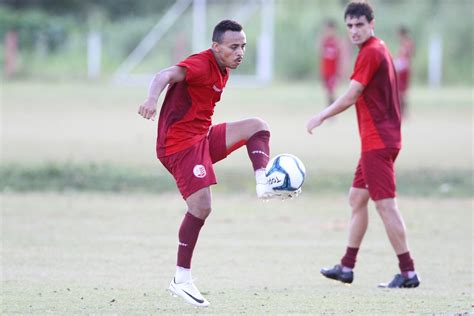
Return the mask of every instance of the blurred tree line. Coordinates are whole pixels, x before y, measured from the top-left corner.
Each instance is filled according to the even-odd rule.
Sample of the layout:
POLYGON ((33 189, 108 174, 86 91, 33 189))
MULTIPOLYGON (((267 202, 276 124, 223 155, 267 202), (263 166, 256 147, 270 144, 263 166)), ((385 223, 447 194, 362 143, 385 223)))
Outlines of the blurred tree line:
MULTIPOLYGON (((18 33, 19 55, 18 77, 63 78, 86 78, 87 35, 91 28, 100 30, 102 37, 102 70, 104 77, 111 74, 159 20, 175 0, 148 1, 143 0, 0 0, 0 39, 4 38, 7 31, 14 30, 18 33)), ((426 83, 428 68, 428 50, 430 37, 434 34, 440 35, 443 40, 443 84, 473 84, 473 28, 474 0, 371 0, 375 11, 376 35, 384 39, 394 55, 397 47, 396 29, 403 24, 409 28, 417 48, 413 64, 415 81, 422 84, 426 83)), ((343 19, 343 10, 347 1, 307 0, 275 0, 275 24, 274 71, 276 79, 288 80, 315 80, 318 76, 317 43, 320 38, 322 26, 326 19, 331 18, 337 21, 341 37, 346 38, 343 19)), ((139 67, 139 70, 156 71, 192 53, 192 13, 189 7, 139 67)), ((221 19, 229 18, 239 6, 243 6, 249 0, 206 0, 208 5, 206 38, 210 39, 213 26, 221 19)), ((255 70, 256 50, 261 21, 258 11, 243 22, 248 39, 247 61, 238 70, 243 73, 251 73, 255 70)), ((4 44, 1 40, 0 61, 4 62, 4 44)))
POLYGON ((139 0, 52 0, 1 0, 0 3, 7 7, 17 10, 36 9, 41 10, 49 14, 57 15, 64 14, 71 14, 80 19, 86 17, 91 9, 94 10, 100 9, 107 13, 110 19, 115 20, 119 19, 125 16, 136 15, 146 15, 152 12, 159 12, 164 10, 174 3, 174 0, 147 1, 139 0))

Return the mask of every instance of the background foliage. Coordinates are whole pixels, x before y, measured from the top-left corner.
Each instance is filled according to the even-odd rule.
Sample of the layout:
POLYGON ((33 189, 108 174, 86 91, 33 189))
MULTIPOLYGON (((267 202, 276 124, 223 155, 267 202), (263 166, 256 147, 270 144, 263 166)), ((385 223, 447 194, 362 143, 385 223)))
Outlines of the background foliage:
MULTIPOLYGON (((0 34, 2 38, 7 30, 14 29, 18 30, 20 43, 20 76, 59 79, 66 77, 86 78, 86 40, 88 31, 92 28, 101 30, 103 41, 102 66, 104 78, 111 74, 175 1, 118 0, 86 1, 72 0, 57 1, 43 0, 1 0, 0 5, 0 34)), ((401 24, 408 26, 418 47, 414 61, 414 80, 422 84, 426 82, 428 63, 428 47, 430 36, 440 34, 443 40, 443 84, 473 84, 473 57, 473 2, 469 0, 452 0, 448 1, 428 0, 411 1, 405 0, 372 0, 376 18, 376 34, 387 42, 394 54, 397 48, 396 29, 401 24)), ((275 0, 275 60, 274 64, 276 79, 315 79, 317 75, 317 60, 316 43, 319 38, 322 24, 328 17, 337 20, 340 34, 345 37, 342 16, 345 1, 299 0, 275 0)), ((191 53, 192 13, 190 7, 137 69, 152 72, 167 66, 191 53)), ((249 41, 246 63, 238 70, 242 73, 251 73, 255 70, 256 49, 260 27, 260 16, 258 10, 243 22, 249 41)), ((229 13, 244 5, 245 1, 232 0, 222 1, 208 0, 207 26, 209 37, 213 27, 219 20, 231 17, 229 13)), ((4 59, 2 47, 0 58, 4 59)))

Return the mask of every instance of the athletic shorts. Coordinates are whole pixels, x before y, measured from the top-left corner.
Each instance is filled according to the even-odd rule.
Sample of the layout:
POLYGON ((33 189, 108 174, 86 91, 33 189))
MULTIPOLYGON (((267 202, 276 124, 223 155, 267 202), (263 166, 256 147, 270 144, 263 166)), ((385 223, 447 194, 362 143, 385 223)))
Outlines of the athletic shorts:
POLYGON ((402 93, 404 93, 408 90, 410 78, 410 72, 409 70, 405 70, 398 73, 398 79, 399 91, 402 93))
POLYGON ((211 127, 207 136, 197 143, 190 147, 171 155, 159 158, 162 163, 173 176, 183 199, 187 199, 190 195, 201 189, 217 183, 217 179, 214 171, 213 164, 227 157, 226 138, 226 123, 222 123, 211 127))
POLYGON ((323 80, 324 86, 328 91, 332 92, 335 90, 337 83, 338 78, 336 74, 331 74, 333 75, 323 75, 323 80))
POLYGON ((386 148, 384 149, 380 149, 362 152, 354 177, 352 187, 366 189, 369 191, 370 198, 375 201, 383 199, 396 197, 396 180, 395 176, 394 163, 399 153, 399 149, 393 148, 386 148))

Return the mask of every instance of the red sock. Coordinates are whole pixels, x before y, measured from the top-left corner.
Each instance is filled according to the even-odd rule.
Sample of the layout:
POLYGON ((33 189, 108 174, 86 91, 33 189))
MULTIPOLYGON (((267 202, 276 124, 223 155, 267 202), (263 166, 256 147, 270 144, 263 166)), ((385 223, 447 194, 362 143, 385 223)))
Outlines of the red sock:
POLYGON ((205 221, 194 216, 190 213, 188 211, 185 215, 180 227, 179 234, 179 243, 177 257, 177 266, 184 268, 190 269, 193 252, 195 246, 201 229, 205 221))
POLYGON ((397 255, 397 256, 399 260, 399 267, 402 274, 405 272, 411 271, 415 271, 414 264, 414 262, 411 257, 409 252, 408 252, 401 254, 397 255))
POLYGON ((265 130, 261 130, 253 135, 248 139, 246 143, 248 154, 253 166, 254 170, 265 168, 268 163, 269 159, 269 152, 270 154, 269 146, 270 132, 265 130))
POLYGON ((345 267, 353 269, 355 267, 356 259, 359 248, 355 248, 347 247, 346 252, 342 259, 341 260, 341 265, 345 267))

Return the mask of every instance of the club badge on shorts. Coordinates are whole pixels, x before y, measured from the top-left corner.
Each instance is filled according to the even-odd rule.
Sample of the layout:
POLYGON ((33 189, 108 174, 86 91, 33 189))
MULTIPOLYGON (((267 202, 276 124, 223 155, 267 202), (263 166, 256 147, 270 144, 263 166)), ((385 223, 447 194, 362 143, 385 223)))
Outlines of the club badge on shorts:
POLYGON ((204 166, 199 164, 194 166, 193 171, 194 175, 198 178, 204 178, 206 175, 206 170, 204 166))

